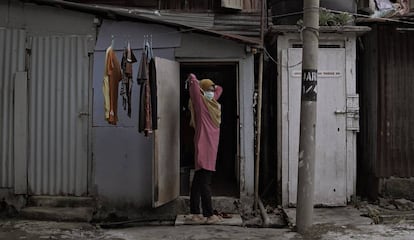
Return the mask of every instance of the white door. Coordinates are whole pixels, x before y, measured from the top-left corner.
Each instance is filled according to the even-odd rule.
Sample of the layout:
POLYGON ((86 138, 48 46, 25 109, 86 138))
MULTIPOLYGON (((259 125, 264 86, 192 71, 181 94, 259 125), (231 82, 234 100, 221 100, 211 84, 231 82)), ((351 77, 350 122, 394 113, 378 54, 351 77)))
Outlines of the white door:
MULTIPOLYGON (((315 187, 314 204, 318 205, 333 206, 339 206, 346 205, 347 201, 346 194, 347 172, 346 139, 346 115, 341 113, 346 107, 345 57, 345 49, 341 48, 335 49, 320 49, 319 56, 317 95, 316 151, 315 154, 315 187)), ((300 121, 301 85, 301 73, 302 49, 298 48, 292 48, 287 51, 288 81, 288 109, 289 159, 289 205, 295 205, 297 200, 297 191, 298 161, 300 121)))
POLYGON ((158 207, 175 199, 179 196, 180 179, 179 171, 180 161, 180 88, 179 63, 156 57, 155 57, 157 82, 157 96, 158 102, 157 104, 158 128, 154 133, 154 147, 153 172, 153 207, 158 207))

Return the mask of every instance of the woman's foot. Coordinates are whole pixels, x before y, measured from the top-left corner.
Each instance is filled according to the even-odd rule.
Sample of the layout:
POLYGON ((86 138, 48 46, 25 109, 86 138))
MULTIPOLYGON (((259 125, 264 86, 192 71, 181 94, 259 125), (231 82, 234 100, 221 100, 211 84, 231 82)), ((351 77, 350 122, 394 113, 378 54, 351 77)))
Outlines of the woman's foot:
POLYGON ((214 224, 222 221, 222 219, 220 217, 216 215, 211 215, 213 216, 208 217, 206 223, 209 224, 214 224))
POLYGON ((199 223, 204 223, 206 222, 206 218, 201 215, 197 214, 193 214, 195 215, 192 215, 191 220, 192 222, 199 223))

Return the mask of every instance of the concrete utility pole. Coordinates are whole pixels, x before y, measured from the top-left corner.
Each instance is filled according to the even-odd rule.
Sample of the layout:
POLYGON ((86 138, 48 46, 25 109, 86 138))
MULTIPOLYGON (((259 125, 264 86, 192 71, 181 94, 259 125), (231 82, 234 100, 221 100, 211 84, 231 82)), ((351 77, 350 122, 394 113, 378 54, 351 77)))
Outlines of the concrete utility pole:
POLYGON ((313 211, 314 189, 315 148, 317 100, 317 81, 319 33, 319 0, 304 0, 304 11, 303 18, 304 28, 302 33, 303 37, 302 68, 301 110, 300 119, 300 135, 298 173, 297 202, 296 224, 298 232, 302 234, 313 224, 313 211))

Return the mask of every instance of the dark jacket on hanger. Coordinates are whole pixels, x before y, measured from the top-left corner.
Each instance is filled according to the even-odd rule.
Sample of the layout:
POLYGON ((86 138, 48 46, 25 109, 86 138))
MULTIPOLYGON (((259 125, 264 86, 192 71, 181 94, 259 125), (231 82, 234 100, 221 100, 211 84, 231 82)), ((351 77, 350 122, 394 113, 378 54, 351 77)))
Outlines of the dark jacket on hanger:
POLYGON ((121 62, 121 66, 123 75, 122 76, 122 82, 120 94, 121 95, 123 99, 122 103, 124 110, 127 110, 128 117, 131 117, 131 101, 133 76, 132 73, 132 64, 138 61, 130 48, 125 48, 121 62))

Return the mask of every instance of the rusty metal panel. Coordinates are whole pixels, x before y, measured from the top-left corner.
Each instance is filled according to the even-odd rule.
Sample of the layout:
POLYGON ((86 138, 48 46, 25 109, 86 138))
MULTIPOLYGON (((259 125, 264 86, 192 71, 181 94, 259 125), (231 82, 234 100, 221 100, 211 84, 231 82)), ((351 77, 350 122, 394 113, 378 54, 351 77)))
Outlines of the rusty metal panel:
POLYGON ((263 0, 243 0, 243 11, 249 11, 247 12, 254 11, 260 11, 261 9, 261 5, 263 0))
POLYGON ((26 34, 24 30, 0 28, 0 108, 0 188, 9 188, 13 187, 14 181, 14 175, 13 132, 14 123, 13 100, 14 82, 15 72, 24 71, 25 45, 26 34))
POLYGON ((146 8, 156 9, 173 10, 187 10, 194 11, 217 10, 222 10, 222 7, 228 7, 232 8, 239 9, 246 12, 255 12, 260 11, 261 7, 262 0, 190 0, 186 1, 182 0, 161 0, 163 1, 155 0, 71 0, 71 2, 74 2, 86 4, 99 4, 119 6, 127 7, 146 8))
POLYGON ((378 93, 379 129, 377 137, 378 145, 377 151, 378 155, 377 161, 375 167, 377 177, 414 177, 414 111, 412 104, 414 101, 414 95, 412 92, 414 88, 413 74, 414 74, 414 31, 398 31, 395 25, 383 25, 378 27, 378 93))
POLYGON ((163 12, 162 11, 161 16, 147 16, 150 18, 155 18, 163 21, 190 26, 196 27, 199 28, 210 28, 213 26, 214 20, 214 14, 208 13, 187 13, 183 14, 179 12, 163 12))
POLYGON ((69 35, 65 36, 37 36, 32 38, 31 45, 29 92, 30 96, 29 105, 29 138, 28 180, 29 194, 40 195, 74 195, 79 196, 87 194, 87 169, 89 102, 89 68, 88 44, 89 36, 82 36, 69 35))
POLYGON ((185 10, 183 9, 192 10, 218 10, 223 8, 221 7, 231 6, 241 10, 249 12, 256 11, 260 11, 261 5, 262 0, 204 0, 192 0, 188 1, 176 0, 168 0, 166 1, 162 1, 162 9, 177 9, 185 10))
POLYGON ((85 4, 105 4, 121 6, 126 6, 143 7, 147 7, 156 8, 158 5, 158 0, 72 0, 72 2, 84 3, 85 4))
POLYGON ((261 18, 260 13, 242 13, 238 14, 215 14, 214 21, 214 26, 210 29, 228 34, 236 34, 245 36, 256 37, 260 36, 260 24, 261 18))

